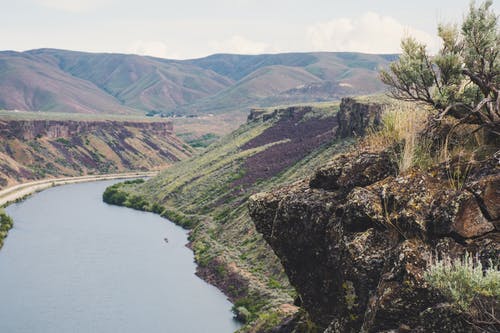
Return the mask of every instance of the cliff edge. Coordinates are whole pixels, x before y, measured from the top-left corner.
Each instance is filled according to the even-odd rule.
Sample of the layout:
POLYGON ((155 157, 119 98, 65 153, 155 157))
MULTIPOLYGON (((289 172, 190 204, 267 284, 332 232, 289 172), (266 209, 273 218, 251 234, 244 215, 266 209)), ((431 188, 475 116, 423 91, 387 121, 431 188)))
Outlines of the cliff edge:
MULTIPOLYGON (((274 332, 464 332, 497 330, 499 325, 482 328, 471 324, 470 319, 451 304, 450 299, 428 284, 424 276, 427 268, 435 257, 463 258, 467 252, 472 254, 485 266, 498 265, 500 250, 500 163, 494 157, 468 165, 467 176, 459 187, 450 186, 449 166, 438 165, 424 172, 416 168, 399 173, 391 148, 377 153, 358 151, 339 155, 307 178, 285 187, 250 197, 248 207, 256 227, 279 258, 292 285, 299 294, 296 300, 312 323, 307 330, 299 325, 304 320, 292 319, 275 328, 274 332)), ((498 298, 492 298, 486 307, 494 313, 499 313, 498 298)), ((477 308, 479 315, 486 310, 477 308)))

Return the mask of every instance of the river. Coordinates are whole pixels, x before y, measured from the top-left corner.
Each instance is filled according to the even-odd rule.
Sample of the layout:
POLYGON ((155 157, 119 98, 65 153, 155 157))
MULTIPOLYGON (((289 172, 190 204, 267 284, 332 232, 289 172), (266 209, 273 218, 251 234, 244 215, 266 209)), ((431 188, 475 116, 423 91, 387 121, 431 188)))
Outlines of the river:
POLYGON ((14 228, 10 231, 0 255, 0 332, 16 333, 21 332, 83 332, 87 333, 116 332, 222 333, 235 331, 240 326, 232 319, 231 304, 221 292, 194 275, 196 268, 191 250, 185 247, 187 240, 187 232, 157 215, 104 204, 101 199, 104 189, 117 181, 102 181, 56 187, 34 195, 23 202, 11 205, 5 210, 14 220, 14 228))

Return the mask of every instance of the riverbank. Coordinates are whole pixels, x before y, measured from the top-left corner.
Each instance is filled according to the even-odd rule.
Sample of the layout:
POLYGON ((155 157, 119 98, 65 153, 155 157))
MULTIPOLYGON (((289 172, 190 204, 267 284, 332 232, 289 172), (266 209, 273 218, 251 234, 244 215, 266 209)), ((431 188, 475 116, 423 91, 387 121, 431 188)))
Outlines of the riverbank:
POLYGON ((143 177, 151 177, 156 175, 157 171, 152 171, 150 172, 135 172, 121 173, 97 175, 90 175, 75 177, 69 177, 49 179, 25 183, 9 187, 0 191, 0 207, 6 206, 10 203, 14 202, 27 196, 54 186, 103 180, 123 179, 143 177))

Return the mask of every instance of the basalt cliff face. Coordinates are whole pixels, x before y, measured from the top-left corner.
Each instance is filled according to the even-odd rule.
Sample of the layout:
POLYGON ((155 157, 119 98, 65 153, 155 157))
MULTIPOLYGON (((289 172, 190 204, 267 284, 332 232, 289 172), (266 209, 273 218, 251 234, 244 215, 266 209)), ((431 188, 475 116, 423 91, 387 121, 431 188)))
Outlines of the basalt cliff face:
POLYGON ((55 177, 115 172, 158 169, 190 156, 192 150, 173 134, 173 126, 171 122, 135 121, 82 121, 60 120, 0 120, 0 188, 24 181, 55 177))
POLYGON ((0 121, 0 136, 4 138, 15 138, 23 140, 31 140, 44 137, 50 139, 55 139, 60 138, 69 139, 74 136, 83 135, 98 131, 109 132, 119 129, 121 127, 129 127, 148 132, 152 135, 167 137, 173 135, 173 124, 170 122, 141 122, 125 121, 121 122, 117 121, 73 121, 69 120, 65 121, 49 120, 20 120, 18 121, 0 121))
POLYGON ((352 98, 343 98, 341 102, 340 109, 343 112, 339 112, 337 116, 339 125, 337 132, 337 136, 340 138, 346 138, 352 136, 364 136, 368 130, 372 129, 373 130, 378 128, 381 124, 381 116, 384 105, 380 103, 372 103, 360 102, 352 98))
MULTIPOLYGON (((500 251, 500 162, 494 158, 472 165, 463 185, 458 188, 451 187, 445 166, 437 166, 426 173, 415 169, 399 174, 390 150, 381 153, 355 152, 340 155, 305 179, 288 186, 264 193, 253 195, 249 200, 249 212, 258 230, 279 258, 291 283, 300 296, 296 299, 319 332, 472 332, 473 328, 463 314, 457 311, 441 293, 425 282, 424 271, 435 254, 457 258, 468 252, 476 255, 483 264, 498 263, 500 251)), ((296 319, 275 328, 273 332, 305 332, 296 319)), ((489 306, 498 313, 498 301, 493 301, 489 306)))

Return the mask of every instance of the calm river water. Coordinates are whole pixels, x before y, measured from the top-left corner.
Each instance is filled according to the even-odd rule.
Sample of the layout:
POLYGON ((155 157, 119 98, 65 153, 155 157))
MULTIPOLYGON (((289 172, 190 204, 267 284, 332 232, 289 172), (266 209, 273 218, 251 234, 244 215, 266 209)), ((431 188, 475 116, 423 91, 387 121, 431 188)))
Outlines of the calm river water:
POLYGON ((217 333, 232 332, 240 326, 232 319, 231 305, 220 291, 195 276, 195 266, 192 252, 184 246, 187 242, 187 232, 154 214, 104 204, 101 199, 104 188, 118 181, 103 181, 57 187, 41 192, 20 203, 9 206, 6 211, 14 220, 14 225, 0 253, 0 332, 16 333, 21 332, 86 332, 122 332, 217 333))

